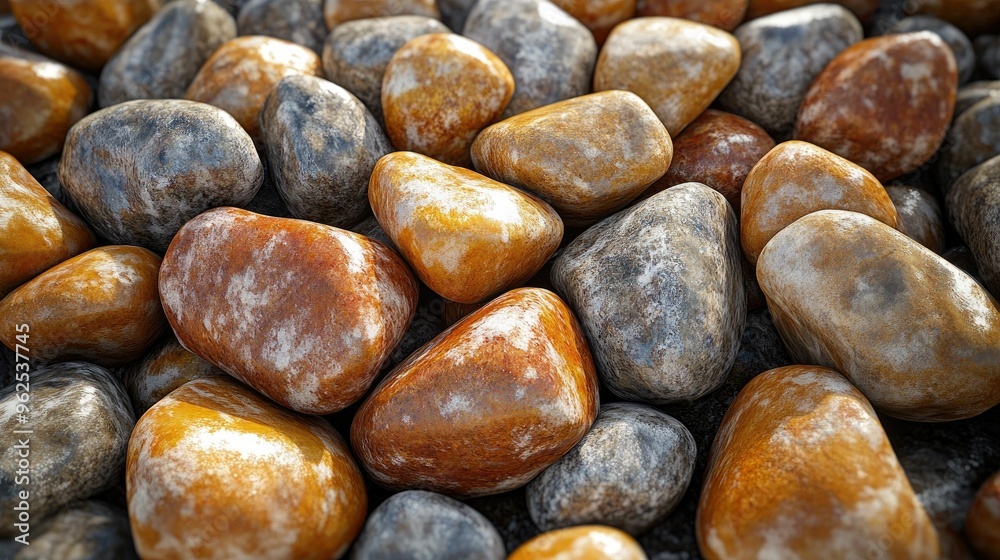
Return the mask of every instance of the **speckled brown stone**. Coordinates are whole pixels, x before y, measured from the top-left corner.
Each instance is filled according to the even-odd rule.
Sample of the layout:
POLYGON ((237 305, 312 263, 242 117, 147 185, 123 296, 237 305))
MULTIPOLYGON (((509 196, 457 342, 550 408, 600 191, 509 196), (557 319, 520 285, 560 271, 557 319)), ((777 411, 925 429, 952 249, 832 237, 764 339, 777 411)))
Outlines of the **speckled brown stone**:
POLYGON ((994 560, 1000 558, 1000 471, 992 476, 981 486, 969 511, 965 527, 966 533, 972 546, 981 557, 987 560, 994 560))
POLYGON ((611 527, 596 525, 585 525, 544 533, 526 542, 513 551, 507 560, 647 560, 647 556, 640 545, 627 533, 611 527))
POLYGON ((552 0, 552 2, 574 17, 589 28, 593 34, 598 44, 602 44, 613 27, 622 22, 633 17, 636 10, 636 0, 552 0))
POLYGON ((299 44, 320 53, 328 33, 323 14, 323 0, 251 0, 241 7, 237 21, 240 35, 262 35, 275 37, 299 44))
POLYGON ((957 179, 974 167, 1000 154, 1000 96, 989 96, 978 102, 957 117, 949 130, 936 164, 937 184, 940 190, 946 195, 957 179))
POLYGON ((945 236, 941 210, 934 197, 926 191, 913 187, 901 185, 884 187, 896 209, 901 230, 910 237, 936 253, 941 254, 945 248, 945 236))
POLYGON ((888 33, 903 33, 921 31, 930 31, 936 34, 946 42, 955 57, 959 76, 959 83, 963 84, 969 81, 976 67, 976 55, 972 44, 968 37, 959 29, 946 21, 932 16, 918 15, 901 19, 888 29, 888 33))
POLYGON ((966 33, 973 36, 985 33, 997 33, 1000 28, 1000 5, 992 0, 924 0, 913 5, 918 13, 931 15, 949 22, 960 28, 966 33))
POLYGON ((972 169, 961 177, 947 193, 946 206, 950 220, 956 231, 965 241, 974 257, 983 282, 995 296, 1000 295, 1000 154, 972 169))
POLYGON ((727 31, 731 31, 737 27, 743 19, 750 0, 637 0, 637 17, 644 17, 659 16, 681 18, 714 26, 727 31))
POLYGON ((833 3, 841 5, 849 9, 862 21, 867 21, 872 15, 879 3, 879 0, 750 0, 746 16, 747 21, 753 19, 770 14, 803 6, 820 3, 833 3))
POLYGON ((128 366, 121 375, 137 415, 142 414, 172 391, 187 382, 204 377, 226 375, 222 371, 185 349, 171 334, 167 339, 152 349, 140 360, 128 366))
POLYGON ((436 4, 435 0, 325 0, 324 7, 324 17, 328 28, 332 30, 338 25, 348 21, 371 18, 380 18, 407 15, 413 15, 429 17, 440 19, 440 13, 436 4))

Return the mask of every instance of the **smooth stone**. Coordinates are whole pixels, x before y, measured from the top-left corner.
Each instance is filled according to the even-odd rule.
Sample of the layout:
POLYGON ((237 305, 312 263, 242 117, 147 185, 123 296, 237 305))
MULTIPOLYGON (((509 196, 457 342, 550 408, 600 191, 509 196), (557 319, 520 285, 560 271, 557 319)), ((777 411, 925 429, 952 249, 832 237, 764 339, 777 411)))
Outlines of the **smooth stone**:
POLYGON ((910 237, 935 253, 941 254, 945 248, 945 235, 941 209, 933 196, 926 191, 913 187, 900 185, 884 187, 897 212, 900 229, 910 237))
POLYGON ((181 99, 203 65, 217 48, 237 35, 236 21, 222 7, 208 0, 178 0, 168 2, 165 7, 135 33, 109 61, 101 72, 98 90, 98 102, 102 108, 124 102, 139 99, 181 99))
POLYGON ((439 560, 464 560, 473 558, 484 560, 505 560, 506 550, 502 538, 495 528, 484 516, 468 505, 443 495, 424 491, 412 490, 395 494, 376 508, 369 517, 353 548, 350 558, 354 560, 379 560, 393 558, 423 558, 439 560))
POLYGON ((834 210, 825 210, 808 215, 781 231, 767 244, 758 261, 757 275, 776 324, 795 361, 831 367, 845 374, 879 410, 893 417, 916 421, 948 421, 972 417, 1000 403, 1000 314, 991 295, 967 274, 908 237, 863 214, 834 210))
POLYGON ((251 0, 241 7, 237 21, 240 35, 260 35, 280 38, 306 47, 320 53, 328 34, 323 15, 323 0, 251 0))
POLYGON ((445 327, 445 321, 439 306, 432 301, 418 305, 414 318, 400 342, 383 365, 380 374, 389 372, 426 344, 442 333, 445 327))
POLYGON ((633 19, 619 25, 610 34, 599 55, 594 76, 594 91, 627 90, 635 93, 649 105, 666 127, 671 137, 675 137, 710 105, 737 73, 741 62, 740 45, 736 38, 726 32, 711 26, 675 18, 652 17, 633 19))
POLYGON ((190 381, 153 406, 137 423, 128 447, 127 474, 128 511, 137 551, 142 558, 290 558, 313 559, 341 558, 364 523, 368 501, 363 478, 342 438, 325 420, 285 410, 233 379, 218 377, 190 381))
POLYGON ((860 392, 836 371, 816 366, 791 366, 763 372, 747 384, 730 406, 715 439, 697 515, 698 543, 705 559, 756 558, 770 554, 790 558, 857 558, 873 552, 880 558, 938 559, 939 543, 935 529, 916 496, 871 405, 860 392))
POLYGON ((736 216, 721 194, 696 182, 671 188, 595 225, 579 236, 557 257, 550 276, 557 291, 565 297, 581 321, 593 351, 604 386, 623 399, 660 404, 698 399, 719 386, 735 361, 746 313, 736 216), (639 313, 620 313, 624 309, 634 309, 639 313))
POLYGON ((995 296, 1000 296, 1000 154, 967 172, 957 181, 948 193, 946 200, 946 206, 950 220, 956 231, 966 243, 975 259, 980 277, 995 296))
POLYGON ((982 163, 1000 154, 1000 96, 991 96, 978 102, 957 117, 951 127, 940 152, 941 156, 937 161, 937 185, 946 196, 951 187, 963 174, 982 163))
POLYGON ((398 249, 392 240, 383 229, 375 217, 371 216, 354 226, 350 231, 366 236, 372 240, 377 241, 398 252, 398 249))
POLYGON ((469 15, 462 33, 494 52, 510 69, 516 85, 513 96, 503 115, 505 118, 560 101, 591 93, 591 82, 598 53, 597 45, 591 32, 581 23, 548 0, 480 0, 469 15))
MULTIPOLYGON (((637 0, 552 0, 553 3, 578 20, 591 30, 598 45, 602 44, 613 27, 635 15, 637 0)), ((596 51, 594 57, 596 61, 596 51)))
POLYGON ((132 542, 127 514, 118 508, 96 500, 87 500, 69 506, 40 524, 31 526, 28 547, 14 541, 0 542, 0 556, 13 560, 109 560, 138 560, 132 542))
POLYGON ((660 16, 680 18, 710 25, 728 31, 732 31, 742 22, 749 4, 749 0, 637 0, 636 17, 649 17, 660 16))
POLYGON ((917 13, 934 16, 949 22, 963 30, 967 34, 974 37, 983 33, 996 33, 1000 25, 1000 5, 991 0, 922 0, 913 6, 917 13))
POLYGON ((92 89, 81 74, 67 66, 37 55, 16 51, 0 45, 0 89, 4 94, 0 101, 0 150, 8 152, 25 165, 39 162, 59 152, 70 128, 87 114, 93 99, 92 89))
POLYGON ((527 485, 527 505, 532 518, 541 530, 546 531, 577 525, 596 524, 612 526, 634 535, 645 532, 672 512, 688 488, 695 466, 696 449, 694 437, 681 422, 649 406, 631 403, 611 403, 602 408, 590 430, 574 448, 527 485))
POLYGON ((11 154, 0 151, 0 299, 11 291, 57 264, 92 248, 96 241, 94 235, 85 223, 51 196, 11 154))
POLYGON ((818 4, 780 12, 747 22, 733 32, 742 47, 742 64, 734 79, 719 96, 718 103, 723 109, 747 118, 772 133, 786 135, 793 129, 800 105, 812 82, 835 57, 849 46, 865 38, 860 22, 850 11, 836 4, 818 4))
POLYGON ((949 46, 934 33, 922 32, 880 36, 855 43, 836 56, 812 83, 800 107, 793 137, 821 146, 860 165, 884 182, 914 170, 929 160, 940 146, 951 121, 957 89, 957 67, 949 46))
POLYGON ((975 38, 974 45, 979 66, 986 75, 994 79, 1000 78, 1000 34, 985 35, 975 38))
POLYGON ((475 497, 517 489, 568 452, 584 435, 593 422, 599 408, 598 383, 589 350, 572 312, 556 295, 543 289, 523 288, 506 293, 454 325, 399 365, 372 393, 357 412, 351 428, 351 441, 356 454, 374 481, 388 489, 426 489, 458 497, 475 497))
POLYGON ((509 70, 500 58, 483 46, 458 35, 447 33, 437 33, 419 36, 409 41, 395 53, 386 68, 381 93, 386 130, 396 149, 420 153, 451 165, 471 166, 470 147, 481 130, 500 119, 514 91, 514 80, 509 70))
POLYGON ((765 245, 779 232, 803 216, 820 210, 831 209, 846 210, 866 214, 894 228, 900 228, 897 211, 881 183, 869 172, 848 160, 809 143, 798 141, 788 141, 777 146, 761 159, 748 175, 742 190, 741 226, 741 241, 744 253, 751 264, 756 264, 765 245))
POLYGON ((219 109, 205 104, 181 100, 137 100, 116 105, 89 115, 72 129, 66 143, 59 169, 60 182, 83 215, 98 233, 114 243, 137 245, 162 253, 183 224, 207 209, 219 206, 244 206, 254 197, 262 182, 263 168, 252 141, 231 116, 219 109))
POLYGON ((959 77, 959 84, 963 84, 969 81, 976 67, 976 57, 972 43, 962 31, 950 23, 932 16, 917 15, 900 20, 888 30, 888 33, 895 34, 922 31, 929 31, 936 34, 947 43, 956 59, 959 77))
MULTIPOLYGON (((4 411, 1 424, 10 444, 3 452, 0 467, 0 536, 11 537, 20 532, 13 526, 17 512, 13 509, 20 501, 18 491, 30 491, 30 544, 32 548, 38 544, 33 537, 40 523, 74 501, 85 499, 114 486, 122 475, 129 436, 135 423, 135 417, 121 382, 105 368, 81 362, 67 362, 30 371, 30 400, 27 404, 29 420, 27 424, 17 423, 18 394, 26 390, 24 386, 10 385, 0 390, 0 408, 4 411), (26 477, 22 471, 18 477, 18 450, 14 449, 15 439, 29 439, 29 484, 15 482, 26 477), (14 430, 32 430, 30 435, 15 434, 14 430)), ((31 323, 31 351, 40 329, 31 323)))
POLYGON ((629 534, 613 528, 596 525, 586 525, 543 533, 521 545, 506 560, 647 560, 647 556, 640 545, 629 534))
POLYGON ((956 119, 967 110, 983 100, 989 98, 994 99, 1000 97, 1000 80, 996 81, 979 81, 968 83, 959 89, 956 98, 954 117, 956 119))
POLYGON ((322 65, 318 55, 306 47, 277 38, 260 36, 243 36, 228 41, 216 49, 199 71, 185 93, 185 99, 202 102, 217 106, 231 114, 255 141, 260 139, 259 115, 268 95, 275 85, 289 75, 309 75, 322 76, 322 65))
POLYGON ((322 60, 327 79, 343 87, 358 97, 368 108, 380 123, 384 123, 381 95, 382 85, 385 71, 393 55, 407 42, 419 36, 434 33, 446 33, 449 29, 436 19, 419 16, 397 16, 385 18, 371 18, 347 22, 336 26, 329 35, 323 49, 322 60))
POLYGON ((440 13, 435 0, 325 0, 324 7, 324 16, 328 29, 334 30, 338 25, 349 21, 372 18, 381 18, 408 15, 420 16, 440 19, 440 13))
POLYGON ((560 102, 509 118, 484 130, 472 145, 472 158, 477 170, 493 179, 530 191, 550 203, 570 227, 589 225, 622 208, 663 175, 671 163, 673 149, 669 134, 653 112, 638 96, 627 92, 613 91, 594 94, 560 102))
POLYGON ((165 257, 160 276, 160 292, 169 322, 184 347, 284 406, 307 414, 331 414, 364 397, 381 365, 401 339, 415 311, 418 285, 401 259, 392 250, 359 235, 325 225, 298 220, 268 217, 233 208, 219 208, 205 213, 187 223, 177 235, 165 257), (292 306, 289 298, 298 295, 304 296, 292 306))
POLYGON ((15 325, 27 323, 30 327, 30 353, 32 357, 47 363, 75 360, 84 360, 108 367, 118 366, 141 357, 167 327, 156 286, 161 259, 144 248, 128 246, 102 246, 78 255, 55 266, 16 289, 0 302, 0 340, 12 350, 17 343, 15 325))
POLYGON ((261 114, 261 135, 269 165, 269 172, 278 191, 292 213, 299 218, 342 228, 354 226, 368 215, 368 181, 378 160, 393 151, 392 145, 379 123, 356 97, 343 88, 320 78, 312 76, 291 76, 280 81, 268 97, 261 114))
POLYGON ((368 193, 373 211, 379 223, 417 275, 427 286, 443 297, 461 303, 477 303, 522 285, 544 265, 559 246, 563 236, 563 224, 555 210, 541 199, 463 168, 451 166, 413 152, 396 152, 381 159, 372 174, 368 193))
POLYGON ((750 0, 746 16, 747 21, 778 12, 819 3, 831 3, 843 6, 848 9, 863 22, 868 21, 879 4, 879 0, 750 0))
POLYGON ((71 1, 10 0, 12 11, 25 35, 41 52, 76 68, 95 74, 126 41, 132 33, 149 20, 162 7, 162 0, 77 0, 71 1))
POLYGON ((140 416, 175 389, 189 381, 206 377, 226 375, 225 373, 186 349, 171 335, 167 339, 149 351, 142 359, 131 364, 122 372, 122 378, 136 412, 140 416))
POLYGON ((972 546, 981 557, 990 560, 1000 558, 1000 471, 992 476, 981 486, 969 511, 966 523, 966 533, 972 546))

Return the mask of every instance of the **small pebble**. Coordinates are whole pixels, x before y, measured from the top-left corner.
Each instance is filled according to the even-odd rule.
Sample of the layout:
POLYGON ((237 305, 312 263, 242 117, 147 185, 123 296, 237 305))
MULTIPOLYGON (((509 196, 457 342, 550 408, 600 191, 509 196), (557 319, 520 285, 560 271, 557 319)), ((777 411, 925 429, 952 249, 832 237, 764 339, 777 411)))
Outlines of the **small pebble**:
POLYGON ((327 27, 323 17, 323 0, 252 0, 241 6, 237 21, 240 35, 259 35, 275 37, 301 45, 319 53, 328 35, 327 27))
POLYGON ((602 44, 613 27, 624 21, 633 17, 636 10, 636 0, 551 0, 555 4, 582 23, 591 30, 598 45, 602 44))
POLYGON ((963 84, 969 81, 976 67, 976 55, 972 44, 968 37, 959 29, 946 21, 930 16, 919 15, 905 18, 899 21, 889 29, 888 33, 895 34, 922 31, 930 31, 936 34, 947 43, 955 57, 959 75, 959 84, 963 84))
POLYGON ((96 500, 87 500, 70 505, 42 523, 31 526, 28 547, 14 541, 0 542, 0 556, 12 560, 138 560, 132 541, 127 515, 125 511, 96 500))
POLYGON ((936 164, 938 186, 943 194, 947 194, 957 179, 974 167, 1000 154, 1000 96, 990 96, 979 101, 956 118, 949 131, 936 164))
POLYGON ((900 230, 932 251, 939 254, 945 250, 945 235, 941 211, 935 199, 930 193, 914 187, 899 185, 884 187, 897 212, 899 222, 901 226, 900 230))
POLYGON ((951 23, 958 27, 967 34, 973 37, 985 33, 996 33, 1000 26, 1000 4, 990 0, 923 0, 913 5, 917 13, 934 16, 951 23))
POLYGON ((959 235, 964 239, 977 263, 979 274, 987 287, 996 296, 1000 295, 1000 154, 975 167, 961 177, 950 190, 946 199, 946 205, 951 222, 959 235))
POLYGON ((462 33, 469 14, 477 2, 477 0, 437 0, 437 4, 441 14, 441 19, 447 27, 456 33, 462 33))
POLYGON ((1000 34, 983 35, 975 39, 974 46, 979 66, 985 74, 993 79, 1000 79, 1000 34))
POLYGON ((956 119, 967 110, 984 99, 1000 97, 1000 80, 996 81, 978 81, 967 84, 959 89, 956 98, 954 117, 956 119))
POLYGON ((440 13, 435 0, 325 0, 324 7, 324 16, 328 29, 334 30, 338 25, 349 21, 371 18, 381 18, 408 15, 422 16, 440 19, 440 13))
POLYGON ((226 375, 222 371, 185 349, 171 334, 167 339, 149 351, 144 357, 125 368, 122 374, 123 381, 137 415, 140 416, 172 391, 189 381, 205 377, 226 375))
POLYGON ((640 545, 628 534, 614 528, 596 525, 586 525, 543 533, 520 546, 506 560, 647 560, 647 556, 640 545))
POLYGON ((637 17, 647 17, 660 16, 680 18, 710 25, 728 31, 735 29, 743 20, 749 4, 749 0, 637 0, 637 17))
POLYGON ((966 523, 966 533, 973 548, 984 558, 989 560, 1000 558, 1000 471, 989 478, 980 488, 970 509, 966 523))

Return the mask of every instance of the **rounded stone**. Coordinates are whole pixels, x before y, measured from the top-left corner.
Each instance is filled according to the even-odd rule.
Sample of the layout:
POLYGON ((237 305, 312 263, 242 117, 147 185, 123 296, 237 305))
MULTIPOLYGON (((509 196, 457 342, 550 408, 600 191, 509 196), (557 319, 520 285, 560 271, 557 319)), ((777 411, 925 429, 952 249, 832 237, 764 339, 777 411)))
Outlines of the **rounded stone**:
POLYGON ((0 543, 0 556, 12 560, 108 560, 138 560, 132 542, 127 515, 125 511, 96 500, 88 500, 70 505, 42 523, 31 525, 28 547, 13 540, 0 543))
POLYGON ((651 17, 633 19, 619 25, 610 34, 599 55, 594 75, 594 91, 623 90, 634 92, 650 106, 666 127, 672 137, 676 136, 708 107, 736 74, 741 64, 740 44, 735 37, 715 27, 676 18, 651 17))
POLYGON ((224 375, 222 371, 185 349, 171 334, 167 339, 149 351, 142 359, 131 364, 122 372, 122 378, 136 413, 140 416, 172 391, 189 381, 206 377, 224 375))
POLYGON ((412 489, 393 495, 373 511, 353 547, 351 560, 379 560, 393 558, 423 558, 439 560, 464 560, 473 558, 484 560, 505 560, 506 551, 503 539, 491 523, 480 513, 468 505, 440 494, 412 489))
POLYGON ((750 0, 636 0, 637 10, 635 14, 639 17, 652 17, 659 16, 680 18, 710 25, 728 31, 735 29, 743 20, 750 0))
MULTIPOLYGON (((592 32, 597 43, 602 44, 613 27, 635 15, 636 7, 636 0, 552 0, 552 2, 585 25, 592 32)), ((596 61, 596 52, 594 57, 596 61)))
POLYGON ((354 416, 350 437, 357 456, 376 483, 391 489, 427 489, 458 497, 470 497, 495 494, 519 488, 570 450, 584 435, 595 419, 599 405, 598 384, 589 350, 572 312, 557 296, 543 289, 521 288, 502 295, 453 326, 401 363, 372 393, 354 416))
POLYGON ((477 2, 477 0, 437 0, 437 4, 441 14, 441 19, 447 27, 456 33, 461 34, 469 14, 477 2))
POLYGON ((190 381, 153 406, 137 423, 128 446, 126 483, 129 515, 136 548, 141 558, 280 558, 323 559, 341 557, 362 527, 368 505, 364 481, 343 440, 324 419, 288 412, 233 379, 219 377, 190 381))
POLYGON ((923 0, 914 5, 918 13, 934 16, 951 23, 955 25, 971 36, 975 36, 984 33, 996 33, 1000 25, 1000 5, 990 0, 923 0))
POLYGON ((205 210, 219 206, 244 206, 255 196, 262 182, 263 168, 252 141, 231 116, 219 109, 205 104, 181 100, 137 100, 116 105, 92 114, 76 125, 69 133, 59 169, 59 180, 82 214, 102 236, 115 243, 143 246, 162 253, 183 224, 205 210))
POLYGON ((965 527, 966 532, 973 549, 982 557, 988 559, 1000 558, 1000 471, 985 481, 977 493, 968 514, 965 527))
POLYGON ((956 98, 954 117, 956 119, 967 110, 981 101, 988 98, 996 98, 1000 97, 1000 80, 996 81, 978 81, 969 83, 959 89, 956 98))
POLYGON ((210 0, 176 0, 170 2, 128 40, 107 63, 101 73, 98 89, 98 100, 101 108, 137 99, 183 99, 186 90, 202 66, 217 48, 237 35, 236 22, 224 9, 210 0))
POLYGON ((815 366, 790 366, 764 372, 748 383, 730 405, 714 442, 697 514, 698 547, 707 560, 741 557, 762 557, 772 553, 791 558, 866 558, 876 542, 880 558, 938 559, 939 543, 935 529, 914 492, 873 409, 864 396, 836 371, 815 366))
POLYGON ((742 24, 734 33, 742 48, 742 64, 734 79, 719 96, 719 106, 726 110, 747 118, 772 133, 786 135, 791 132, 801 103, 811 83, 836 56, 849 46, 863 39, 863 32, 860 22, 849 10, 834 4, 819 4, 783 11, 742 24))
POLYGON ((850 160, 872 172, 880 181, 887 181, 917 168, 931 158, 944 138, 952 117, 958 78, 955 60, 948 45, 934 33, 923 31, 871 38, 852 45, 835 57, 812 83, 800 107, 794 133, 795 138, 815 144, 850 160))
POLYGON ((879 4, 879 0, 749 0, 749 5, 747 10, 746 19, 750 20, 767 15, 800 7, 820 3, 834 3, 845 7, 855 14, 862 22, 866 22, 872 16, 879 4))
POLYGON ((557 292, 564 295, 580 320, 592 348, 604 386, 623 399, 658 404, 694 400, 719 387, 735 360, 745 320, 746 308, 736 217, 721 194, 696 182, 670 188, 588 229, 563 250, 556 260, 550 276, 557 292), (639 310, 635 313, 622 313, 623 309, 639 310))
POLYGON ((1000 34, 983 35, 975 39, 974 44, 979 67, 981 68, 985 75, 994 79, 1000 78, 1000 34))
POLYGON ((319 53, 328 34, 323 15, 323 0, 252 0, 241 6, 237 21, 240 35, 258 35, 275 37, 301 45, 319 53))
POLYGON ((590 430, 573 449, 527 485, 527 505, 532 518, 538 527, 544 531, 577 525, 598 524, 616 527, 634 535, 641 534, 663 519, 677 506, 688 487, 694 470, 697 451, 694 438, 681 422, 651 407, 630 403, 614 403, 603 406, 590 430))
POLYGON ((331 414, 359 400, 367 391, 383 363, 401 339, 415 312, 418 285, 401 259, 390 249, 359 235, 325 225, 298 220, 268 217, 233 208, 221 208, 205 212, 182 227, 167 252, 160 276, 160 292, 169 322, 184 347, 288 408, 311 414, 331 414))
POLYGON ((941 254, 945 248, 945 234, 941 211, 934 197, 926 191, 913 187, 901 185, 884 187, 897 212, 901 231, 935 253, 941 254))
POLYGON ((261 113, 261 135, 269 165, 269 172, 278 191, 292 213, 299 218, 344 228, 356 225, 369 213, 368 196, 368 182, 377 161, 383 156, 393 151, 391 143, 377 121, 359 100, 343 88, 320 78, 309 76, 292 76, 282 80, 271 92, 261 113))
POLYGON ((1000 154, 965 173, 948 192, 946 204, 950 220, 956 231, 965 241, 972 253, 979 268, 979 275, 988 289, 996 296, 1000 295, 1000 154))
POLYGON ((956 60, 959 78, 959 84, 963 84, 969 81, 976 67, 976 57, 972 43, 964 33, 952 24, 932 16, 918 15, 901 19, 888 29, 888 33, 895 34, 922 31, 929 31, 935 33, 948 44, 956 60))
POLYGON ((1000 154, 1000 96, 990 96, 978 102, 957 117, 951 127, 941 150, 936 169, 938 187, 946 195, 957 179, 974 167, 1000 154))
POLYGON ((372 18, 382 18, 406 15, 414 15, 440 19, 440 13, 435 0, 325 0, 324 7, 324 16, 327 28, 333 30, 339 25, 349 21, 372 18))
POLYGON ((531 539, 520 546, 509 556, 507 560, 647 560, 647 556, 638 542, 625 532, 609 527, 597 525, 587 525, 547 532, 531 539))

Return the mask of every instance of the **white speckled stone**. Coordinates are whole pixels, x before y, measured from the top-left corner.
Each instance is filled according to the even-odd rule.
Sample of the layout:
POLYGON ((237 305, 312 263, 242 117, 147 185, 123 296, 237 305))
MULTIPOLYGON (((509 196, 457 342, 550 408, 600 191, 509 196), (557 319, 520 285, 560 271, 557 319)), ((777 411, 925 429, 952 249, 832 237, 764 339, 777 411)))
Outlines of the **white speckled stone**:
POLYGON ((973 168, 958 179, 948 193, 946 204, 951 222, 960 236, 964 239, 975 258, 983 281, 995 296, 1000 296, 1000 154, 973 168))

